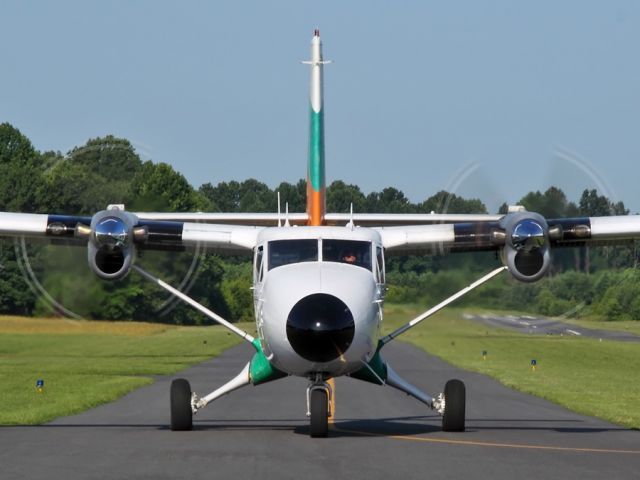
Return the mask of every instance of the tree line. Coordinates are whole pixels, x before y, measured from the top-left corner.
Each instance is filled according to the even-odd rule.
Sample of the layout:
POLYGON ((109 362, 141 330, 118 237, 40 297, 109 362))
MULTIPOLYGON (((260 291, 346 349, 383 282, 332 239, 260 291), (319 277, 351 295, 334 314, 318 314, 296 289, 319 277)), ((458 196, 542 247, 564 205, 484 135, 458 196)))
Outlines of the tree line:
MULTIPOLYGON (((113 203, 123 203, 131 211, 167 211, 274 212, 277 208, 277 191, 292 212, 305 211, 306 182, 302 179, 295 183, 282 182, 273 189, 256 179, 203 184, 196 188, 169 164, 142 160, 128 140, 111 136, 92 139, 66 153, 36 150, 28 138, 12 125, 3 122, 0 126, 0 211, 91 215, 113 203)), ((27 315, 75 314, 93 319, 144 320, 183 324, 209 323, 200 314, 170 298, 134 273, 117 282, 106 282, 96 279, 87 266, 85 249, 53 245, 23 245, 17 240, 3 237, 0 241, 0 313, 27 315)), ((640 318, 640 301, 632 314, 636 273, 623 270, 636 265, 635 243, 628 248, 616 249, 609 247, 570 249, 554 252, 553 276, 534 285, 519 285, 507 279, 484 287, 483 294, 473 296, 465 301, 485 306, 536 309, 543 313, 556 314, 576 303, 587 305, 582 311, 593 311, 615 318, 640 318), (633 291, 620 287, 627 284, 633 291)), ((252 319, 251 266, 249 258, 209 254, 149 252, 140 253, 139 263, 173 284, 178 284, 205 305, 233 321, 252 319)), ((445 257, 429 256, 393 257, 388 260, 389 301, 425 303, 439 300, 498 262, 495 254, 486 252, 445 257)), ((442 190, 417 203, 411 202, 398 188, 388 187, 378 192, 364 193, 358 186, 336 180, 327 187, 327 211, 347 213, 352 204, 355 212, 402 213, 489 213, 480 199, 466 199, 442 190)), ((570 202, 559 188, 551 187, 544 192, 529 192, 519 203, 548 217, 623 214, 629 213, 622 202, 614 203, 594 190, 585 190, 577 202, 570 202)))

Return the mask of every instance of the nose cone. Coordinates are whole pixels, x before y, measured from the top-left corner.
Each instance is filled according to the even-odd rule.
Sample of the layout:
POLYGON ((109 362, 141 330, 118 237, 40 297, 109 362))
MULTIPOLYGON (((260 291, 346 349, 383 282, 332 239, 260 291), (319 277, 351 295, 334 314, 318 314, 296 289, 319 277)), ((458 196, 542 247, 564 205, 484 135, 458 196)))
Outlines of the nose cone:
POLYGON ((337 359, 348 349, 354 338, 355 325, 353 315, 345 303, 333 295, 322 293, 317 293, 306 296, 296 303, 288 316, 286 330, 288 339, 294 351, 304 359, 315 362, 327 362, 337 359))

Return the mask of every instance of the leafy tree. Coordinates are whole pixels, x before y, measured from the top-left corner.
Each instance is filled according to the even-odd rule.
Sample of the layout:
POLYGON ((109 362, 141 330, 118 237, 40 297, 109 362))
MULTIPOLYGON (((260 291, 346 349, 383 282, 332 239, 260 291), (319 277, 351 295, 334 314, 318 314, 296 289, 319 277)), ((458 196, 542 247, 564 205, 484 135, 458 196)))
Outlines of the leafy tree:
MULTIPOLYGON (((634 248, 623 249, 619 247, 613 248, 605 246, 597 247, 592 247, 586 246, 580 250, 580 262, 583 270, 587 273, 599 268, 617 267, 633 265, 634 259, 634 248)), ((625 207, 623 202, 613 202, 603 195, 599 195, 596 189, 585 189, 583 192, 579 201, 579 215, 588 217, 618 215, 626 215, 630 212, 625 207)), ((630 247, 634 247, 635 243, 630 242, 630 247)))
MULTIPOLYGON (((274 190, 254 179, 204 184, 196 192, 181 174, 168 165, 141 161, 129 141, 109 136, 93 139, 64 156, 59 152, 38 153, 25 136, 9 124, 0 124, 0 210, 93 214, 110 203, 125 203, 129 210, 264 212, 276 212, 276 190, 294 213, 305 211, 306 182, 302 179, 295 184, 283 182, 274 190)), ((623 249, 595 247, 585 251, 578 264, 580 272, 566 271, 576 257, 575 251, 554 249, 554 266, 558 274, 532 285, 523 285, 505 276, 466 297, 462 303, 491 307, 498 303, 506 308, 527 309, 547 314, 565 313, 577 304, 584 305, 584 310, 614 319, 627 318, 640 319, 640 283, 637 270, 611 270, 603 267, 625 267, 634 257, 623 249)), ((175 301, 134 273, 117 282, 102 282, 87 269, 84 250, 71 247, 29 247, 30 263, 44 287, 61 303, 90 318, 132 319, 187 324, 211 323, 209 319, 180 302, 175 301)), ((201 254, 194 263, 194 252, 176 253, 141 251, 137 260, 140 265, 174 285, 180 285, 190 295, 231 321, 252 320, 251 265, 248 258, 201 254)), ((436 302, 475 279, 477 275, 497 262, 494 251, 443 257, 429 255, 389 258, 387 264, 390 287, 388 301, 436 302)), ((486 208, 479 199, 467 199, 441 191, 414 205, 399 189, 391 187, 365 195, 359 187, 337 180, 327 188, 328 211, 347 212, 353 202, 355 212, 411 213, 417 212, 486 213, 486 208)), ((544 192, 530 192, 520 201, 528 210, 539 212, 548 218, 572 216, 626 215, 628 211, 622 202, 615 203, 593 190, 585 190, 577 205, 567 199, 561 189, 552 186, 544 192)), ((0 312, 29 314, 35 311, 49 314, 49 307, 43 299, 36 300, 24 279, 10 238, 0 240, 0 312)))
POLYGON ((326 191, 327 211, 334 213, 349 213, 352 203, 354 212, 359 213, 367 211, 367 199, 358 186, 347 184, 340 180, 336 180, 329 185, 326 191))
POLYGON ((379 192, 372 192, 366 197, 367 205, 367 211, 375 213, 414 213, 415 207, 405 196, 403 192, 393 187, 388 187, 379 192))
POLYGON ((235 212, 239 204, 239 182, 235 181, 229 182, 221 182, 215 187, 210 183, 205 183, 200 187, 199 192, 205 196, 223 212, 235 212))
POLYGON ((98 172, 91 170, 87 166, 73 162, 68 159, 64 159, 55 163, 46 174, 44 186, 39 195, 40 203, 50 212, 69 214, 90 215, 106 208, 109 203, 126 203, 130 199, 129 188, 119 181, 117 185, 101 176, 98 172))
POLYGON ((482 214, 487 212, 486 206, 478 199, 465 199, 455 194, 444 191, 440 191, 427 199, 417 206, 417 211, 427 213, 433 212, 438 213, 461 213, 470 214, 475 213, 482 214))
POLYGON ((238 206, 238 211, 243 212, 275 212, 277 209, 277 195, 265 184, 254 179, 248 179, 240 184, 240 200, 238 206))
POLYGON ((36 301, 34 294, 26 282, 14 251, 14 242, 10 239, 0 239, 0 313, 6 314, 31 315, 36 301))
MULTIPOLYGON (((0 211, 16 211, 37 212, 41 210, 38 198, 43 182, 40 155, 34 148, 28 138, 22 134, 19 130, 8 123, 1 123, 0 128, 0 211)), ((25 280, 15 253, 15 245, 13 239, 0 239, 0 313, 30 314, 35 304, 35 299, 25 280)), ((38 248, 29 248, 32 253, 37 254, 38 248)))
POLYGON ((37 201, 38 193, 42 183, 41 162, 39 154, 33 147, 30 141, 17 129, 8 123, 1 123, 0 128, 0 210, 7 211, 39 211, 39 206, 37 201))
POLYGON ((141 211, 164 211, 177 212, 200 211, 211 211, 213 207, 211 201, 204 195, 194 190, 182 174, 178 173, 169 165, 165 163, 155 164, 147 160, 141 167, 133 178, 131 188, 132 196, 131 209, 141 211))
POLYGON ((543 193, 539 191, 534 192, 530 192, 521 199, 519 204, 524 206, 529 211, 538 213, 549 219, 557 218, 565 216, 575 216, 578 212, 576 205, 568 200, 564 192, 559 188, 552 186, 543 193))
POLYGON ((244 212, 248 211, 261 212, 274 212, 277 208, 277 202, 275 193, 265 184, 254 179, 248 179, 241 183, 236 181, 226 182, 220 182, 215 188, 209 183, 202 185, 199 190, 201 194, 207 198, 223 212, 244 212))
POLYGON ((84 166, 90 171, 98 172, 100 176, 112 181, 120 182, 124 179, 130 179, 141 169, 141 162, 132 145, 128 140, 115 137, 112 135, 106 135, 108 136, 91 139, 83 146, 74 148, 69 152, 68 156, 73 163, 84 166))
POLYGON ((586 189, 583 192, 579 201, 579 214, 587 216, 599 216, 622 215, 629 215, 629 210, 625 208, 625 207, 623 202, 614 203, 604 196, 598 195, 597 190, 593 189, 590 190, 586 189))
POLYGON ((288 203, 289 209, 290 212, 295 213, 304 212, 306 209, 306 182, 304 179, 300 179, 295 185, 287 182, 283 182, 274 190, 280 193, 281 202, 283 211, 286 203, 288 203))

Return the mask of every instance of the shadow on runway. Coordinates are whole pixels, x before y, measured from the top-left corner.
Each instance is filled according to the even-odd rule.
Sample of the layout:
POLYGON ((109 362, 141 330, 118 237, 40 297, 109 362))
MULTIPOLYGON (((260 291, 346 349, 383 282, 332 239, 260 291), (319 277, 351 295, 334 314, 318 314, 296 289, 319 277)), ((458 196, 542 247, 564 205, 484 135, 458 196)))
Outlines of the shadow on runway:
MULTIPOLYGON (((442 432, 440 417, 435 415, 429 416, 411 416, 368 419, 341 419, 332 424, 330 431, 330 437, 397 436, 408 436, 442 432)), ((497 418, 485 419, 467 419, 466 433, 488 431, 541 431, 572 434, 590 434, 606 432, 638 432, 638 429, 621 427, 603 427, 581 426, 582 420, 526 419, 503 419, 497 418)), ((292 431, 297 434, 309 435, 308 420, 301 418, 294 419, 194 419, 193 430, 198 431, 218 430, 271 431, 292 431)), ((128 428, 155 429, 161 431, 170 431, 169 424, 147 423, 88 423, 68 424, 60 423, 58 424, 32 425, 0 425, 0 430, 12 428, 25 429, 117 429, 128 428)))
MULTIPOLYGON (((330 436, 338 437, 343 436, 408 436, 433 433, 442 431, 439 417, 417 417, 401 417, 366 420, 357 419, 351 420, 341 420, 335 423, 330 436)), ((631 429, 623 427, 604 427, 580 426, 581 420, 520 419, 519 419, 467 419, 466 433, 489 431, 496 431, 527 432, 532 431, 551 432, 571 434, 592 434, 606 432, 637 432, 637 429, 631 429)), ((308 427, 303 431, 295 433, 308 433, 308 427)))

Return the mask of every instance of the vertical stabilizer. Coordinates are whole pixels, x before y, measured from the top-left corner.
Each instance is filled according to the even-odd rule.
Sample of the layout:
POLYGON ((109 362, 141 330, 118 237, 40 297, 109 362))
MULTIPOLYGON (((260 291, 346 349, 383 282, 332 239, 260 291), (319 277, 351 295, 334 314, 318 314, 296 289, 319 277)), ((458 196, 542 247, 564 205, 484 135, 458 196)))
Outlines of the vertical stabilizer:
POLYGON ((326 207, 325 190, 324 125, 323 98, 323 67, 324 63, 322 55, 322 44, 320 38, 319 30, 315 29, 311 44, 311 60, 303 63, 309 64, 311 68, 310 93, 310 126, 307 174, 307 203, 308 225, 313 226, 323 225, 326 207))

